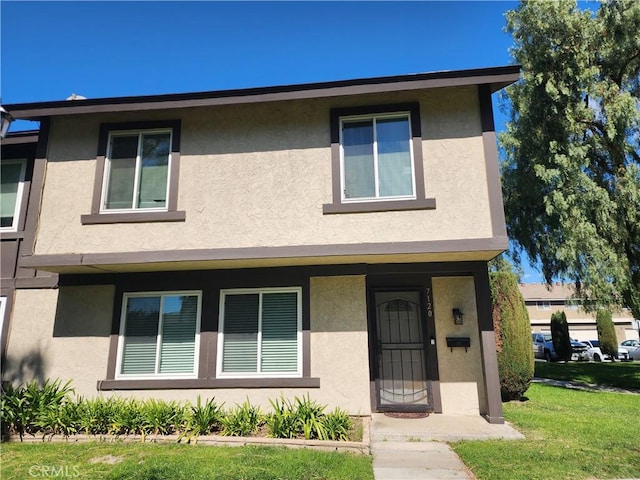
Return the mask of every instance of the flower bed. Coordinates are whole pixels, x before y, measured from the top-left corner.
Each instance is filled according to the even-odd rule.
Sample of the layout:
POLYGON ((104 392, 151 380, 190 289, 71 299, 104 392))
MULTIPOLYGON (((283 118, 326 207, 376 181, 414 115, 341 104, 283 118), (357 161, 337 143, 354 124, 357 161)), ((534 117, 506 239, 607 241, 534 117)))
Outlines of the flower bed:
POLYGON ((332 449, 334 443, 351 441, 360 444, 363 437, 364 421, 350 416, 339 408, 327 413, 324 406, 306 396, 289 400, 282 398, 270 401, 272 411, 265 413, 248 401, 227 409, 212 398, 204 401, 198 396, 196 403, 151 399, 143 400, 116 397, 85 399, 72 397, 73 391, 69 383, 62 385, 60 381, 47 381, 42 385, 32 382, 22 386, 2 385, 2 437, 25 439, 30 437, 79 439, 121 439, 141 441, 152 441, 234 443, 226 440, 230 437, 243 437, 237 443, 274 443, 273 439, 285 439, 287 444, 295 445, 301 441, 332 442, 323 446, 332 449))

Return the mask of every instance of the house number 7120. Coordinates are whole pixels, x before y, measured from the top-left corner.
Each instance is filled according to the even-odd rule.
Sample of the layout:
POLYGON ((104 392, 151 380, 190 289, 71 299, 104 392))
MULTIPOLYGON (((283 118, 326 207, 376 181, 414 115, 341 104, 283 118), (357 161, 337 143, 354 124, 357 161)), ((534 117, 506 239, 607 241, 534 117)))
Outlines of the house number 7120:
POLYGON ((431 318, 433 315, 432 300, 431 293, 431 289, 430 287, 426 289, 426 305, 428 317, 431 318))

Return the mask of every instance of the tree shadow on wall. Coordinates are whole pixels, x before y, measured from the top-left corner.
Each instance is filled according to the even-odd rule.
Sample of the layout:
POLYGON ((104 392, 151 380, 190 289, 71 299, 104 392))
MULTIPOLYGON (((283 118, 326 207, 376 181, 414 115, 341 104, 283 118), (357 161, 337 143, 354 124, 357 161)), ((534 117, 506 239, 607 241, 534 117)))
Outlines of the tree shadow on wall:
POLYGON ((12 355, 8 355, 3 359, 2 368, 2 383, 9 382, 14 386, 27 383, 35 380, 38 384, 42 385, 45 381, 44 358, 39 348, 35 348, 21 356, 12 355))

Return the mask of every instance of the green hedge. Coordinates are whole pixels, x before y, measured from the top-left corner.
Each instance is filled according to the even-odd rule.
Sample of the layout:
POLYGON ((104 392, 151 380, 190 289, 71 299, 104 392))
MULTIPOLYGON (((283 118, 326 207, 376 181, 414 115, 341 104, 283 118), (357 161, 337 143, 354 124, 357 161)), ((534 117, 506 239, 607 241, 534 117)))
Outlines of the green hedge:
POLYGON ((614 324, 612 318, 611 312, 604 310, 598 310, 596 316, 597 333, 601 351, 606 355, 610 355, 614 361, 617 356, 618 346, 617 337, 614 324))
POLYGON ((499 271, 490 273, 490 279, 493 323, 496 339, 497 358, 502 400, 506 401, 520 399, 528 388, 533 377, 534 365, 530 322, 524 301, 518 287, 516 276, 512 272, 499 271))
POLYGON ((553 346, 558 359, 562 361, 567 361, 571 360, 572 352, 572 348, 567 319, 564 311, 557 311, 552 314, 550 325, 553 346))

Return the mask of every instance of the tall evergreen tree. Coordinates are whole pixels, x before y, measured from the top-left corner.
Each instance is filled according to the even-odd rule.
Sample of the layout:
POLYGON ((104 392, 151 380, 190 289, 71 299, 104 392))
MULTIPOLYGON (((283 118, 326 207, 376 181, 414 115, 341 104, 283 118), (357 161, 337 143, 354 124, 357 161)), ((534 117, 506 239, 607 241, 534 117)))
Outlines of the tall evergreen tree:
POLYGON ((576 0, 522 1, 518 8, 507 13, 507 30, 514 38, 513 57, 522 67, 522 79, 506 89, 513 108, 506 132, 499 137, 506 158, 502 165, 503 188, 509 237, 514 240, 516 257, 524 251, 534 261, 540 261, 546 282, 559 276, 576 284, 578 296, 585 298, 585 307, 592 310, 602 306, 628 306, 636 318, 640 318, 640 2, 636 0, 602 0, 596 13, 578 8, 576 0))
POLYGON ((601 351, 606 355, 609 355, 615 360, 617 353, 617 336, 615 330, 615 326, 613 322, 611 312, 602 309, 597 311, 596 318, 597 333, 601 351))
POLYGON ((552 314, 550 325, 553 347, 559 360, 566 361, 564 362, 571 360, 572 352, 572 348, 567 319, 564 311, 557 311, 552 314))

